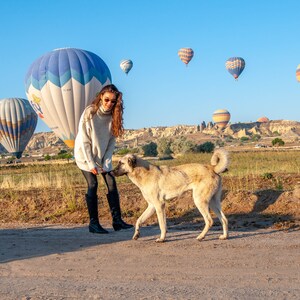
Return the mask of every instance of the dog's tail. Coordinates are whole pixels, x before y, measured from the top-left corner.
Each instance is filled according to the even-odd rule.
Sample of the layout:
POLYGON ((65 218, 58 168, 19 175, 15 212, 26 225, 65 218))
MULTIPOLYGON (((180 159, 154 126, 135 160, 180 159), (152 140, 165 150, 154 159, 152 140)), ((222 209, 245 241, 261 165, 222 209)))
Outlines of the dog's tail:
POLYGON ((229 164, 229 160, 228 153, 226 150, 222 149, 217 149, 213 154, 212 158, 211 159, 211 165, 214 166, 214 172, 218 174, 219 174, 227 170, 227 168, 229 164))

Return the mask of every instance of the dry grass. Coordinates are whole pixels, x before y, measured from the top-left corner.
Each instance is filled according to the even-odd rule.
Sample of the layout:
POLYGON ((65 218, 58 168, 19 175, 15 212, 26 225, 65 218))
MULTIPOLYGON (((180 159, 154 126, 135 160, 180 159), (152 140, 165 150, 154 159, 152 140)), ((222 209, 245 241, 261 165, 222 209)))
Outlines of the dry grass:
MULTIPOLYGON (((239 220, 244 220, 242 226, 246 226, 250 221, 249 216, 253 218, 256 225, 266 220, 272 219, 273 224, 287 222, 293 226, 299 219, 299 198, 293 196, 293 191, 297 185, 300 185, 300 152, 295 151, 285 152, 276 151, 272 152, 230 152, 230 164, 229 171, 223 174, 223 206, 226 214, 231 214, 231 227, 237 226, 239 220)), ((56 164, 1 166, 0 171, 0 223, 13 222, 46 223, 84 223, 88 221, 87 213, 84 200, 84 195, 86 191, 86 182, 81 172, 73 162, 68 164, 56 164)), ((123 216, 127 221, 135 222, 137 218, 146 207, 146 203, 138 189, 125 176, 117 179, 122 205, 123 216)), ((168 219, 174 222, 198 222, 202 220, 198 211, 194 209, 191 195, 187 193, 186 195, 169 203, 167 207, 168 219)), ((210 163, 211 154, 188 154, 169 161, 153 161, 154 164, 160 164, 175 165, 193 162, 210 163)), ((109 209, 105 197, 106 192, 100 176, 99 193, 99 210, 101 219, 110 219, 109 209)), ((148 223, 156 222, 155 215, 148 223)))
MULTIPOLYGON (((246 190, 255 190, 258 186, 247 186, 253 177, 262 176, 267 173, 274 174, 295 174, 297 177, 300 173, 300 151, 281 152, 277 151, 275 152, 234 152, 230 153, 230 164, 229 171, 222 176, 232 178, 232 184, 227 188, 230 190, 240 190, 246 188, 246 190)), ((54 164, 32 165, 23 166, 21 165, 6 167, 1 167, 0 172, 0 189, 11 189, 23 191, 35 188, 44 188, 71 189, 77 186, 85 185, 85 181, 80 171, 73 162, 68 164, 54 164)), ((153 161, 154 164, 176 165, 195 162, 206 163, 210 163, 211 154, 187 154, 173 160, 153 161)), ((119 183, 128 182, 125 177, 118 178, 119 183)), ((273 180, 280 181, 276 176, 273 180)))

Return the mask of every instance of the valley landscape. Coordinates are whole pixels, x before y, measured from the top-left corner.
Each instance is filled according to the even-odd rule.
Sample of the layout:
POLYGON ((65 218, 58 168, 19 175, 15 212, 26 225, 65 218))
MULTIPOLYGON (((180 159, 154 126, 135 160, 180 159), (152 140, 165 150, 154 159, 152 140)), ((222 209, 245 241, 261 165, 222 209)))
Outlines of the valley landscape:
MULTIPOLYGON (((299 88, 300 81, 299 41, 299 1, 120 1, 30 1, 1 1, 1 22, 0 116, 0 300, 199 300, 300 300, 300 151, 299 88), (215 164, 211 160, 214 150, 223 149, 229 153, 229 165, 223 168, 221 200, 222 209, 228 220, 228 239, 221 239, 222 225, 216 215, 212 213, 213 223, 203 240, 195 239, 204 228, 204 220, 193 202, 192 191, 165 202, 167 235, 163 242, 156 243, 161 231, 155 214, 141 225, 139 239, 133 239, 134 227, 113 223, 108 201, 115 217, 120 215, 116 193, 107 194, 104 176, 98 176, 97 195, 86 197, 87 183, 74 158, 75 136, 86 145, 93 139, 91 155, 98 156, 112 131, 118 137, 113 152, 110 146, 106 153, 115 167, 125 154, 133 154, 155 165, 148 170, 166 170, 165 166, 174 167, 178 181, 190 178, 185 171, 196 166, 177 167, 187 163, 215 164), (92 233, 98 225, 97 217, 105 230, 92 233)), ((126 223, 135 224, 147 206, 141 190, 125 175, 116 178, 120 198, 121 216, 126 223)), ((91 172, 97 174, 97 169, 87 165, 91 172)))

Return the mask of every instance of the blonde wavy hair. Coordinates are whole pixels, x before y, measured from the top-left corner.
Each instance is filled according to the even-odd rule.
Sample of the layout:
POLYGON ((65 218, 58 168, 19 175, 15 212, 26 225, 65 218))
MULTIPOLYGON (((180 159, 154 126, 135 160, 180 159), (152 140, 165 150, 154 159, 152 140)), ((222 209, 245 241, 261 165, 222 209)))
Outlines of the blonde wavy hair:
POLYGON ((116 102, 113 107, 111 112, 112 116, 112 127, 111 125, 112 134, 116 137, 120 137, 124 133, 123 120, 123 111, 124 109, 122 96, 122 92, 119 91, 115 85, 111 84, 110 85, 106 85, 97 95, 91 104, 92 108, 91 114, 91 118, 95 115, 101 105, 102 97, 106 92, 110 92, 115 94, 116 96, 116 102))

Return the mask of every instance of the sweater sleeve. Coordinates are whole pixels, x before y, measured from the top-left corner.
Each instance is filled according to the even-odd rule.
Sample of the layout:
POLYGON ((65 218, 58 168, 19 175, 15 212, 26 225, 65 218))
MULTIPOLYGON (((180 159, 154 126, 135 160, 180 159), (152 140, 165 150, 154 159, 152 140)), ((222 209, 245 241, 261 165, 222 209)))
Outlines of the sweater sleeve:
POLYGON ((92 150, 91 131, 91 127, 90 120, 84 120, 84 116, 82 116, 79 126, 79 130, 78 134, 80 134, 80 147, 85 160, 87 163, 90 171, 91 170, 97 167, 92 154, 92 150))
POLYGON ((113 152, 115 148, 115 138, 116 137, 112 136, 111 137, 108 144, 107 149, 103 157, 102 162, 102 167, 104 170, 104 171, 108 172, 112 170, 112 158, 113 152))

